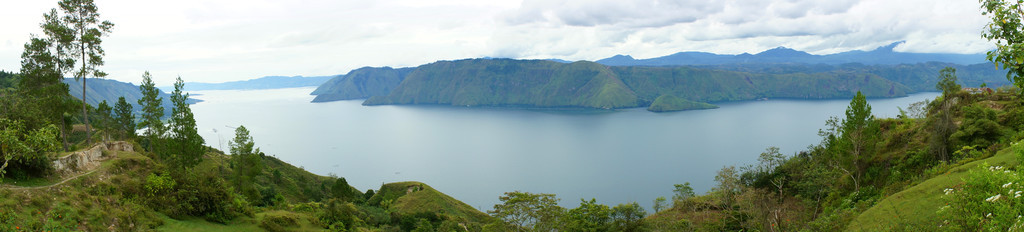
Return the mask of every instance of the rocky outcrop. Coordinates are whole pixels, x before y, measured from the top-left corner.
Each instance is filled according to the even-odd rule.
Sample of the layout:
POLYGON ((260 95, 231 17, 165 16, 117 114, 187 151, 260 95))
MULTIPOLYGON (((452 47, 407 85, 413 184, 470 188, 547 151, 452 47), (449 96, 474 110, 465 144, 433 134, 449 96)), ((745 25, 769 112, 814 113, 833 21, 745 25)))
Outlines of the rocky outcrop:
POLYGON ((56 172, 63 175, 79 172, 92 170, 99 167, 101 161, 111 158, 103 152, 106 151, 126 151, 133 152, 134 148, 132 144, 125 141, 112 141, 98 144, 87 150, 77 151, 65 156, 58 158, 53 161, 53 167, 56 172))

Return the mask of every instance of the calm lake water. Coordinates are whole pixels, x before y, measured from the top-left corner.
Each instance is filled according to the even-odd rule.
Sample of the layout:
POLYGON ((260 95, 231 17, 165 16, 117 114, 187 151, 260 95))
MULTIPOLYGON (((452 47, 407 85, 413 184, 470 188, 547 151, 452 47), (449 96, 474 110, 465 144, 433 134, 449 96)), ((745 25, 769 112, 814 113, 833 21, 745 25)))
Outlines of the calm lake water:
MULTIPOLYGON (((649 210, 653 200, 659 196, 671 197, 674 184, 690 182, 698 193, 707 192, 714 184, 713 177, 722 166, 752 164, 768 146, 777 146, 788 156, 820 141, 817 133, 828 117, 842 115, 850 100, 769 100, 718 104, 720 109, 666 113, 651 113, 642 108, 613 111, 560 111, 432 106, 361 106, 361 100, 310 104, 312 88, 292 89, 196 91, 204 101, 192 106, 201 134, 209 145, 226 151, 235 126, 244 125, 249 129, 258 147, 266 153, 320 175, 337 174, 359 189, 378 189, 382 183, 411 180, 420 181, 484 211, 499 203, 498 197, 505 192, 520 191, 557 194, 563 207, 576 208, 581 198, 595 198, 601 203, 611 205, 636 201, 649 210)), ((934 98, 940 93, 918 93, 902 98, 869 100, 875 116, 894 117, 898 114, 897 106, 905 108, 911 103, 934 98)))

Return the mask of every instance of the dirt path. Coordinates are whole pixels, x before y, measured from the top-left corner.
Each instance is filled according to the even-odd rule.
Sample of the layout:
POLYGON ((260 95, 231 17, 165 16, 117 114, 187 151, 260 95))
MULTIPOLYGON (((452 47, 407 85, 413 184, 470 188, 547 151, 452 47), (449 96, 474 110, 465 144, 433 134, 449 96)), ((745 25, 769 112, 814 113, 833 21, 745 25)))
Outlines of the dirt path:
POLYGON ((92 173, 98 170, 99 169, 94 169, 87 172, 82 173, 66 178, 59 182, 53 184, 42 186, 21 186, 3 185, 3 189, 4 188, 15 190, 32 190, 37 189, 48 188, 63 184, 68 181, 73 180, 78 178, 92 173))
POLYGON ((59 170, 64 170, 70 172, 82 172, 63 179, 57 183, 41 186, 15 186, 7 184, 0 185, 0 188, 19 190, 23 190, 40 189, 53 187, 95 172, 100 169, 101 163, 116 157, 102 157, 102 151, 106 150, 121 151, 132 151, 131 145, 123 141, 115 141, 95 146, 89 149, 78 151, 67 156, 59 158, 54 161, 55 168, 59 170), (74 166, 69 166, 68 163, 74 163, 74 166), (111 147, 114 149, 107 149, 111 147))

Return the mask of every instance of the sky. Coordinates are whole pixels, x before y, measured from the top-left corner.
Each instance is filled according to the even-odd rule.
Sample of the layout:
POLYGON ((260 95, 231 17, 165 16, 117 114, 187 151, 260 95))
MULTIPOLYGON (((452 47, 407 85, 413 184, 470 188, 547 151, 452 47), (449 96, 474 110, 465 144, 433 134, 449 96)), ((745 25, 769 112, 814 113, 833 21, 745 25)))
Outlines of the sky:
MULTIPOLYGON (((898 41, 904 41, 895 51, 929 53, 984 53, 995 46, 979 36, 987 21, 976 0, 588 0, 239 0, 179 0, 173 1, 95 0, 102 18, 115 23, 113 31, 103 42, 106 63, 101 69, 109 74, 108 79, 139 84, 143 71, 150 71, 158 87, 170 85, 178 75, 187 82, 213 83, 251 79, 267 76, 320 76, 344 74, 353 69, 368 66, 412 67, 436 61, 486 57, 533 59, 596 60, 622 54, 639 59, 657 57, 685 51, 700 51, 724 54, 756 53, 781 46, 817 54, 828 54, 853 50, 869 50, 898 41)), ((43 14, 58 6, 55 0, 4 1, 0 6, 0 70, 18 71, 23 46, 33 34, 42 35, 39 27, 43 14)))

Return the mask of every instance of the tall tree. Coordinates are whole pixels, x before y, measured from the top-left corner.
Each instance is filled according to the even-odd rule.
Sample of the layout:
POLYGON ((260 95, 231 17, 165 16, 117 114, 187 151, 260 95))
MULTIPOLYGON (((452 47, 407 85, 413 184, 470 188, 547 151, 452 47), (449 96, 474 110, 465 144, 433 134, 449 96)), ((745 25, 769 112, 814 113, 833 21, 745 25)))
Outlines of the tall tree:
POLYGON ((553 194, 538 194, 519 192, 506 192, 504 196, 498 197, 502 203, 494 206, 494 210, 487 212, 493 216, 501 220, 507 225, 511 227, 510 230, 519 231, 558 231, 560 218, 565 214, 565 209, 557 205, 559 199, 553 194))
POLYGON ((205 151, 203 138, 199 136, 194 116, 187 102, 189 94, 183 92, 183 81, 179 75, 174 85, 174 90, 171 95, 171 100, 173 107, 170 122, 170 130, 172 138, 172 149, 174 162, 178 168, 183 170, 191 168, 201 162, 203 154, 205 151))
POLYGON ((142 108, 140 118, 141 120, 138 125, 139 128, 146 128, 145 134, 147 149, 151 152, 157 153, 158 141, 165 132, 165 126, 161 120, 164 113, 164 108, 162 105, 163 98, 158 96, 160 92, 152 81, 151 74, 147 70, 143 75, 143 80, 140 86, 140 91, 143 96, 137 102, 142 108))
POLYGON ((837 160, 842 164, 836 166, 850 176, 854 182, 855 189, 859 191, 859 180, 862 173, 862 166, 861 159, 872 150, 873 141, 878 127, 871 112, 871 107, 867 102, 866 97, 859 91, 858 91, 845 112, 846 117, 842 122, 839 128, 840 135, 835 143, 836 146, 834 151, 841 153, 837 160))
POLYGON ((133 107, 131 104, 127 103, 126 99, 122 95, 118 100, 114 107, 114 115, 115 113, 114 123, 116 128, 119 132, 119 134, 122 139, 126 138, 125 133, 130 134, 130 137, 134 137, 136 128, 135 123, 135 118, 133 114, 133 107))
MULTIPOLYGON (((86 102, 86 78, 91 77, 104 78, 107 74, 97 68, 104 64, 103 57, 106 53, 101 46, 103 37, 109 34, 114 24, 108 21, 100 21, 100 15, 97 7, 92 0, 62 0, 58 3, 60 12, 53 8, 49 14, 44 15, 45 21, 41 26, 51 43, 57 51, 58 68, 63 72, 70 72, 76 80, 82 80, 82 101, 86 102), (75 67, 76 62, 80 67, 75 67)), ((86 139, 87 143, 91 143, 91 134, 87 104, 82 104, 82 112, 87 134, 86 139)))
POLYGON ((17 108, 24 111, 35 110, 41 115, 35 115, 31 117, 39 123, 27 121, 29 128, 37 128, 45 124, 60 124, 60 131, 64 150, 68 151, 67 132, 67 125, 65 125, 64 114, 73 110, 67 84, 63 83, 60 68, 61 63, 52 48, 52 43, 46 39, 32 37, 24 46, 24 50, 22 54, 21 70, 22 76, 18 83, 21 97, 26 104, 17 108))

